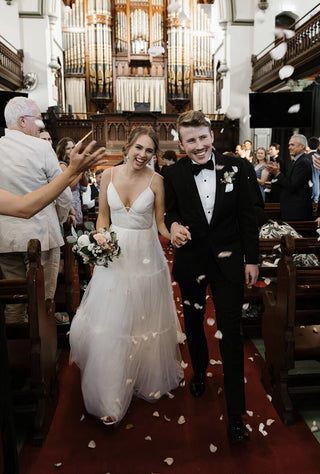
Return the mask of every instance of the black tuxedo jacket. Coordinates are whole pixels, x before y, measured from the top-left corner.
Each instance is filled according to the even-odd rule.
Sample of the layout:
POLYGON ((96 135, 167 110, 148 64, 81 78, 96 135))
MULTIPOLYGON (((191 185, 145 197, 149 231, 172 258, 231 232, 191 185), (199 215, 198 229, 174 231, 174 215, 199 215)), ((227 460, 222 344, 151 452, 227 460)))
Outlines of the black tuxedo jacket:
POLYGON ((305 220, 312 219, 313 215, 313 210, 311 196, 312 193, 310 185, 312 181, 312 168, 306 154, 302 154, 296 161, 291 163, 291 166, 285 177, 281 171, 277 177, 279 186, 281 187, 280 200, 280 204, 281 216, 283 220, 305 220))
POLYGON ((92 200, 99 196, 99 192, 94 183, 90 186, 91 190, 91 200, 92 200))
POLYGON ((211 273, 208 267, 208 257, 213 257, 224 277, 236 282, 243 281, 243 262, 250 264, 258 264, 258 230, 248 182, 248 175, 245 167, 240 159, 228 156, 224 156, 215 151, 216 175, 216 193, 213 214, 210 225, 207 221, 191 168, 191 160, 187 157, 180 159, 176 164, 169 167, 164 174, 166 209, 165 221, 169 231, 173 221, 189 227, 192 239, 187 244, 176 250, 173 267, 173 276, 178 282, 193 281, 200 275, 211 273), (226 192, 226 184, 222 182, 225 172, 229 172, 236 171, 232 190, 226 192), (219 258, 218 254, 225 251, 233 252, 226 258, 219 258))

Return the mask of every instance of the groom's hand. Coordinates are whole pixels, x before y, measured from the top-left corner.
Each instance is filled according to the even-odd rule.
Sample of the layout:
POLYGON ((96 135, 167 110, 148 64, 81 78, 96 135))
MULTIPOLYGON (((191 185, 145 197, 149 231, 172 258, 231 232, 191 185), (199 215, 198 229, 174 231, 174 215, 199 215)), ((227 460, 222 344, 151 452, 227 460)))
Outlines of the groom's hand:
POLYGON ((176 222, 174 222, 171 226, 170 230, 171 238, 171 242, 174 247, 178 248, 184 245, 189 241, 187 240, 191 240, 191 235, 189 231, 187 225, 186 227, 176 222))
POLYGON ((259 273, 258 265, 250 264, 246 264, 245 267, 245 282, 247 286, 251 286, 255 284, 257 281, 259 273))

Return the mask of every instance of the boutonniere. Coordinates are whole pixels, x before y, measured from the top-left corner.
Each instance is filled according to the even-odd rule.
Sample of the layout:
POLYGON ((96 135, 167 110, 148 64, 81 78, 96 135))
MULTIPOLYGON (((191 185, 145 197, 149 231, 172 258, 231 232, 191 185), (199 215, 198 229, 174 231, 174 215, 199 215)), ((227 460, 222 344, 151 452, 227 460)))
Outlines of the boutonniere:
POLYGON ((225 171, 223 174, 223 178, 220 178, 220 182, 224 184, 232 184, 235 179, 235 176, 238 171, 238 167, 236 166, 234 166, 232 167, 233 171, 225 171))

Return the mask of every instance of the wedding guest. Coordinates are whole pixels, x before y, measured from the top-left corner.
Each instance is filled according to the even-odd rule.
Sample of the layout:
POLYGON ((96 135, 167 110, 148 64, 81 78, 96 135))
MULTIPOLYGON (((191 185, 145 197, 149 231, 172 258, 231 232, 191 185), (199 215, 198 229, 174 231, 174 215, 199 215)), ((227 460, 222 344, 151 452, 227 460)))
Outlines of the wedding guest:
POLYGON ((40 132, 40 138, 44 140, 49 142, 52 147, 53 142, 50 134, 46 129, 42 129, 40 132))
POLYGON ((319 202, 320 186, 320 171, 313 165, 313 161, 312 158, 318 151, 320 143, 318 138, 316 137, 310 137, 308 141, 309 146, 310 150, 307 156, 311 164, 312 170, 312 198, 313 202, 317 203, 319 202))
MULTIPOLYGON (((72 206, 75 210, 75 214, 76 224, 83 224, 82 204, 81 193, 86 191, 88 183, 86 173, 82 173, 79 177, 77 177, 73 183, 71 183, 70 187, 72 191, 72 206)), ((57 145, 56 152, 62 171, 64 171, 68 167, 70 159, 70 155, 75 146, 73 139, 69 137, 65 137, 60 139, 57 145)))
POLYGON ((161 169, 161 174, 163 175, 164 172, 167 167, 172 165, 176 163, 177 161, 177 155, 175 151, 173 150, 166 150, 162 156, 162 161, 164 161, 164 164, 161 169))
POLYGON ((249 141, 248 139, 244 141, 245 151, 246 149, 245 155, 246 159, 251 163, 252 163, 253 157, 252 143, 250 139, 249 141))
POLYGON ((64 172, 60 174, 49 183, 38 189, 22 196, 13 194, 0 188, 0 214, 28 219, 43 209, 56 199, 62 191, 66 188, 77 178, 79 174, 91 167, 106 163, 106 154, 105 148, 100 148, 92 154, 90 153, 97 142, 93 141, 80 153, 81 143, 77 144, 70 156, 70 165, 64 172))
MULTIPOLYGON (((40 188, 58 176, 61 172, 54 150, 46 141, 39 139, 40 131, 44 126, 38 105, 33 101, 24 97, 13 97, 6 106, 4 112, 7 128, 4 135, 0 140, 0 188, 4 190, 18 195, 22 195, 40 188)), ((8 216, 0 215, 0 265, 4 278, 9 279, 26 278, 26 254, 28 241, 33 238, 39 239, 42 251, 41 260, 44 269, 45 291, 47 309, 50 313, 56 287, 60 257, 60 246, 64 244, 59 224, 67 218, 72 196, 69 187, 57 197, 56 202, 49 205, 28 220, 8 216)), ((6 305, 5 315, 7 323, 18 323, 24 321, 26 314, 26 308, 24 304, 6 305)))
POLYGON ((268 178, 269 174, 267 170, 266 169, 266 165, 268 161, 267 158, 267 153, 265 148, 261 147, 257 148, 255 157, 253 161, 255 173, 256 173, 257 180, 263 200, 264 202, 265 200, 265 196, 264 185, 268 178))
POLYGON ((311 165, 305 153, 307 144, 307 140, 305 136, 300 134, 295 134, 290 138, 288 147, 291 160, 291 167, 287 172, 286 177, 280 169, 280 164, 271 162, 266 165, 266 169, 272 174, 281 188, 280 199, 280 204, 281 218, 284 220, 308 220, 313 218, 313 208, 312 204, 310 183, 312 179, 312 172, 311 165))
POLYGON ((83 194, 83 204, 87 205, 89 210, 93 212, 96 210, 96 203, 99 196, 101 180, 104 170, 105 169, 101 168, 95 172, 95 182, 88 186, 86 191, 83 194))
POLYGON ((106 228, 111 232, 116 232, 121 249, 122 256, 110 263, 110 268, 96 265, 91 279, 80 306, 72 322, 70 333, 71 357, 80 368, 82 392, 86 410, 107 424, 119 423, 126 413, 133 395, 151 402, 178 386, 183 374, 177 336, 178 323, 173 299, 170 275, 154 224, 154 218, 160 233, 168 239, 170 235, 164 223, 164 199, 163 178, 147 166, 159 150, 158 136, 152 128, 138 126, 131 133, 126 148, 128 158, 126 164, 110 168, 103 173, 100 191, 100 202, 97 229, 106 228))
MULTIPOLYGON (((273 179, 273 174, 269 173, 267 182, 269 183, 265 190, 265 198, 266 202, 280 202, 280 189, 279 185, 276 180, 273 179)), ((279 163, 281 171, 283 171, 283 164, 279 154, 280 152, 280 145, 275 142, 271 142, 269 149, 269 161, 272 162, 279 163)))
POLYGON ((241 160, 228 156, 223 156, 213 148, 214 138, 210 121, 204 114, 198 111, 188 111, 178 116, 177 125, 180 147, 187 155, 164 172, 166 204, 166 212, 165 221, 171 234, 171 242, 176 248, 173 266, 173 276, 179 284, 183 303, 186 336, 194 373, 189 384, 190 393, 195 397, 199 397, 204 393, 206 386, 206 372, 209 360, 208 349, 204 328, 204 318, 206 307, 206 289, 210 284, 214 302, 220 349, 223 364, 225 392, 228 416, 228 432, 232 441, 243 441, 249 439, 249 434, 242 421, 241 415, 245 413, 243 343, 240 331, 244 284, 253 285, 258 278, 258 233, 248 181, 248 174, 241 160))
POLYGON ((241 158, 246 158, 246 148, 244 144, 240 143, 236 145, 235 151, 236 155, 240 157, 241 158))

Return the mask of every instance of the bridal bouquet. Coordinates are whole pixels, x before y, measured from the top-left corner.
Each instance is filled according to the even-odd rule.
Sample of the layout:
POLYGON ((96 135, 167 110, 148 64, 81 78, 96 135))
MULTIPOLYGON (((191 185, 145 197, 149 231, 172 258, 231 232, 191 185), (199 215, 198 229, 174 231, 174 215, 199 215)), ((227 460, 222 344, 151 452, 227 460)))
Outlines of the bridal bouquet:
POLYGON ((67 238, 68 242, 73 243, 73 251, 83 258, 83 262, 95 265, 100 265, 108 267, 110 261, 111 263, 115 257, 119 257, 121 253, 121 249, 118 243, 116 232, 110 232, 105 229, 94 230, 94 226, 90 221, 84 225, 88 230, 84 232, 80 231, 74 236, 68 236, 67 238))

